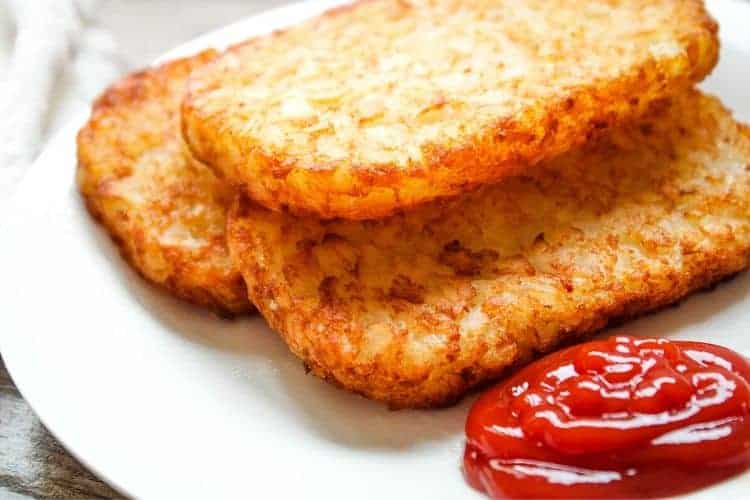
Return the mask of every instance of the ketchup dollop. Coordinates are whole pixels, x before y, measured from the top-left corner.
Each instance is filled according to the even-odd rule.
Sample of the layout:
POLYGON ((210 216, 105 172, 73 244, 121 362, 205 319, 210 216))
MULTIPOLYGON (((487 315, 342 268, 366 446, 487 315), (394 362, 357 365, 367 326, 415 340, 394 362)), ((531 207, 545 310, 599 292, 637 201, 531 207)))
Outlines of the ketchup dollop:
POLYGON ((550 355, 524 368, 482 396, 473 406, 466 425, 467 442, 464 457, 464 472, 469 484, 495 498, 636 498, 673 496, 703 487, 746 470, 750 464, 750 365, 746 358, 726 348, 705 343, 619 336, 610 339, 586 343, 550 355))

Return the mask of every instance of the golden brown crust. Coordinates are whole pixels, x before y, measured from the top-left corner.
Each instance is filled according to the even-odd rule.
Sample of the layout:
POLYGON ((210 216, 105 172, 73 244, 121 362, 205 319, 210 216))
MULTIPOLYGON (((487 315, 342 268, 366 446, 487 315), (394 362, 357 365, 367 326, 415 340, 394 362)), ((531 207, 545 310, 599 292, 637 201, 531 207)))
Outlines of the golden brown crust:
POLYGON ((410 212, 379 221, 323 221, 272 212, 240 197, 230 212, 228 235, 231 256, 243 273, 251 297, 273 328, 279 331, 293 352, 316 374, 346 388, 397 407, 429 407, 452 403, 469 389, 499 376, 506 368, 563 343, 605 327, 608 322, 656 310, 746 268, 750 258, 750 136, 715 99, 691 91, 668 102, 639 125, 612 131, 607 137, 548 162, 522 175, 449 201, 434 202, 410 212))
POLYGON ((586 141, 599 131, 646 112, 652 102, 692 86, 712 70, 718 58, 717 25, 705 11, 702 0, 634 0, 626 2, 597 2, 562 0, 502 1, 466 0, 360 1, 291 29, 237 45, 191 77, 190 89, 183 105, 183 134, 193 153, 266 207, 329 218, 371 219, 438 198, 459 194, 479 185, 522 173, 529 165, 557 155, 586 141))
POLYGON ((179 106, 189 72, 215 58, 215 52, 207 51, 190 58, 178 60, 128 75, 108 88, 94 103, 90 119, 78 134, 78 162, 77 181, 90 213, 104 225, 128 262, 147 279, 166 288, 179 297, 224 313, 236 313, 251 310, 243 280, 229 259, 225 236, 226 212, 234 192, 202 164, 191 158, 185 149, 179 131, 179 106))

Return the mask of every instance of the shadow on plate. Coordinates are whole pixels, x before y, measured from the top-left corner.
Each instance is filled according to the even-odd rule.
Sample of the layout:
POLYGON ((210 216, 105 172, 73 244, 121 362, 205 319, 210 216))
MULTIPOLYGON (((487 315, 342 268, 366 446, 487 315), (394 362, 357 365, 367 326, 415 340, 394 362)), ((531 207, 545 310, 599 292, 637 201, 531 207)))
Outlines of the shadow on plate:
MULTIPOLYGON (((265 400, 261 404, 275 404, 289 409, 302 424, 321 437, 351 448, 407 449, 429 442, 460 439, 468 409, 476 396, 471 395, 453 408, 427 411, 390 411, 383 405, 337 388, 306 373, 301 362, 293 356, 281 339, 268 327, 258 314, 229 320, 220 318, 206 310, 183 302, 144 280, 123 261, 104 230, 86 216, 80 220, 88 226, 87 233, 112 264, 117 279, 144 308, 171 333, 203 347, 228 355, 227 377, 242 386, 237 390, 244 394, 258 393, 265 400)), ((678 306, 604 332, 603 335, 622 332, 634 334, 679 337, 687 330, 713 319, 724 310, 732 307, 750 292, 750 275, 745 274, 708 292, 694 295, 678 306)))
MULTIPOLYGON (((714 71, 699 87, 717 96, 721 96, 722 101, 726 103, 731 102, 734 113, 736 119, 746 122, 750 121, 750 101, 747 90, 750 85, 750 65, 745 64, 739 65, 719 64, 714 71)), ((736 48, 731 43, 723 43, 721 50, 721 59, 729 61, 741 61, 747 59, 747 52, 736 48)))
MULTIPOLYGON (((288 349, 282 340, 270 329, 259 315, 253 314, 233 319, 223 319, 202 308, 185 303, 143 279, 126 264, 104 230, 83 213, 80 222, 87 225, 87 232, 93 242, 112 264, 114 278, 168 331, 200 346, 227 354, 233 359, 226 375, 242 385, 241 391, 260 393, 266 404, 280 404, 286 406, 299 415, 303 424, 320 436, 346 447, 359 448, 405 449, 428 442, 460 437, 463 432, 464 421, 473 397, 466 398, 462 403, 452 408, 429 411, 390 411, 383 405, 337 388, 306 372, 303 365, 288 349)), ((86 211, 81 202, 81 212, 86 211)))

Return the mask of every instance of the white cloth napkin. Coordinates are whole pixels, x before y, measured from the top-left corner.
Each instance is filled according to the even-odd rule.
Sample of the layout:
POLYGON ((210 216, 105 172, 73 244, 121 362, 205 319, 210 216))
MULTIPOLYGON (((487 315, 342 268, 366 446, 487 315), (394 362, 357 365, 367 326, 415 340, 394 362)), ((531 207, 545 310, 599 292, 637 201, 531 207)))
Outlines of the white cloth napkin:
POLYGON ((9 198, 35 158, 47 131, 57 122, 65 118, 79 100, 87 102, 108 82, 115 78, 122 70, 112 37, 89 24, 98 2, 93 0, 0 0, 0 6, 5 3, 7 19, 3 20, 15 26, 15 38, 11 41, 12 51, 3 73, 4 77, 0 85, 0 209, 9 198), (53 120, 50 111, 54 108, 56 112, 53 120))

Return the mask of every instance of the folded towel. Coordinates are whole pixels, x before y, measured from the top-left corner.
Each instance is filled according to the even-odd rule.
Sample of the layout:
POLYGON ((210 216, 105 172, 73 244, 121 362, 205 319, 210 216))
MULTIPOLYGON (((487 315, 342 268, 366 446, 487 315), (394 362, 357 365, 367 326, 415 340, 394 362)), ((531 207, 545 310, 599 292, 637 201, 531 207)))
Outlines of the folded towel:
POLYGON ((5 0, 16 34, 12 52, 0 86, 0 205, 7 200, 37 155, 44 132, 49 123, 50 108, 71 108, 77 100, 90 100, 106 82, 111 81, 122 69, 117 57, 114 42, 106 32, 87 26, 96 7, 97 0, 5 0))

